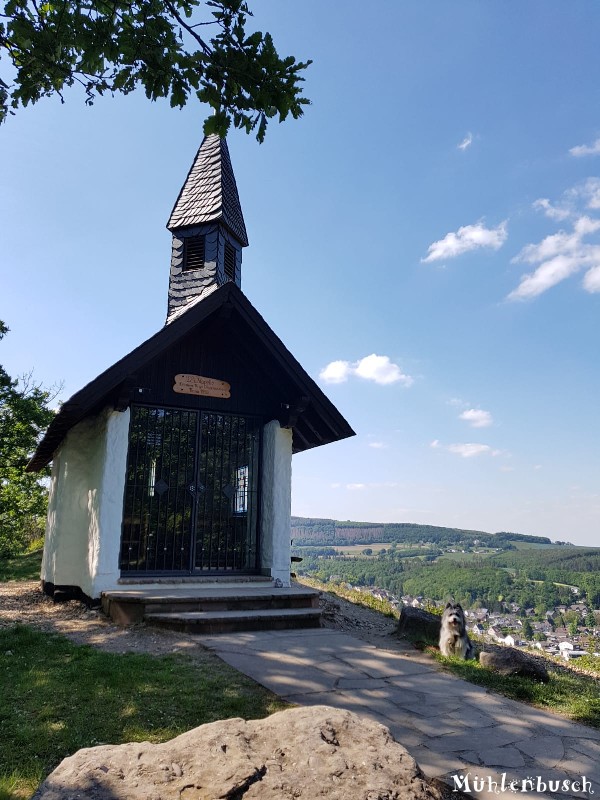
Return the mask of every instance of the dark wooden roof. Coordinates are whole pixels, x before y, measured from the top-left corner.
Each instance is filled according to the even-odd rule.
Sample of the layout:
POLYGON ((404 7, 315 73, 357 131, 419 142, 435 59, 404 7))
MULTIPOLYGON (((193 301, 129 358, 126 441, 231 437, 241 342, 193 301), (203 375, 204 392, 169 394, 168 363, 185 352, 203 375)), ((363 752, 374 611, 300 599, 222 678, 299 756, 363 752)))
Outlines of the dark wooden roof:
POLYGON ((200 301, 193 304, 183 313, 76 393, 63 405, 51 424, 27 467, 28 472, 38 471, 48 464, 70 429, 85 418, 98 413, 107 406, 126 407, 130 401, 133 376, 152 361, 164 354, 175 344, 219 315, 227 315, 227 327, 235 324, 239 341, 246 349, 247 355, 271 382, 273 387, 285 386, 285 403, 278 405, 280 424, 293 429, 293 450, 298 452, 346 438, 355 434, 350 425, 288 350, 237 286, 232 282, 227 282, 200 301))
POLYGON ((179 229, 219 221, 225 226, 244 247, 248 245, 248 239, 226 140, 212 134, 204 138, 172 211, 167 227, 172 232, 179 229))

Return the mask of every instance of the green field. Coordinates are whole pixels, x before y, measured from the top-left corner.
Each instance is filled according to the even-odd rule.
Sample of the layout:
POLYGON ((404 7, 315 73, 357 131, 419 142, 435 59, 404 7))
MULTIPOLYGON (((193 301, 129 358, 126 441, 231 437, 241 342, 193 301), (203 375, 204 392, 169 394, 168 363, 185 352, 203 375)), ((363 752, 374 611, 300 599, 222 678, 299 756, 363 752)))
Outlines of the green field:
POLYGON ((437 560, 446 560, 462 562, 466 563, 496 555, 498 551, 489 549, 482 549, 482 551, 474 552, 465 552, 467 553, 459 552, 445 552, 439 556, 437 560))
MULTIPOLYGON (((363 544, 302 546, 294 549, 310 555, 312 550, 317 556, 322 549, 334 550, 340 557, 362 558, 369 559, 374 557, 383 551, 389 552, 392 548, 397 553, 402 554, 403 551, 410 551, 421 550, 424 556, 433 549, 428 545, 417 545, 409 543, 403 544, 388 542, 375 542, 373 543, 363 544), (373 552, 367 555, 363 552, 368 549, 373 552)), ((414 555, 406 557, 420 557, 414 555)))
POLYGON ((555 544, 545 544, 543 543, 520 541, 521 540, 512 542, 516 549, 519 550, 544 549, 553 549, 562 548, 563 546, 555 544))

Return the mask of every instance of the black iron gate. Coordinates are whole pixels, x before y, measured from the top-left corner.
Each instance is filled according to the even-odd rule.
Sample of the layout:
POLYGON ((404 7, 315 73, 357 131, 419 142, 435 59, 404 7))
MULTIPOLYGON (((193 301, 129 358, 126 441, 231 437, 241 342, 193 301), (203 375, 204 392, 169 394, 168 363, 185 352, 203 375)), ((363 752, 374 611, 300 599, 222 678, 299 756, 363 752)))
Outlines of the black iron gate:
POLYGON ((188 573, 255 572, 258 568, 258 496, 259 484, 260 422, 257 418, 191 410, 132 406, 126 479, 120 563, 121 573, 188 573))

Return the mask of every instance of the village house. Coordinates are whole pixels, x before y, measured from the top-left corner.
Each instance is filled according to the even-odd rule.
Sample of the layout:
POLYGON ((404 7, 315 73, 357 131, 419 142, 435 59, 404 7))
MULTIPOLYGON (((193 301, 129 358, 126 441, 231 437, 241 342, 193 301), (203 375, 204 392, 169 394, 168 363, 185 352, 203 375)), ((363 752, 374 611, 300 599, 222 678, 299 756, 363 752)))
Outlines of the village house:
POLYGON ((559 652, 563 659, 570 660, 578 658, 587 654, 586 651, 580 649, 576 647, 573 642, 569 641, 561 641, 558 645, 559 652))

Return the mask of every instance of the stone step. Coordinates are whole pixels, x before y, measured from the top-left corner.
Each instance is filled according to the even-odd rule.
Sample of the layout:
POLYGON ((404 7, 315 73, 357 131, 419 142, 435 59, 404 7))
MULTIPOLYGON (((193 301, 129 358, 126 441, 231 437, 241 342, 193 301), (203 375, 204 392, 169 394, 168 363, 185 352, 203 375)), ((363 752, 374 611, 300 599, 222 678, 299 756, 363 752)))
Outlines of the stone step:
POLYGON ((272 583, 267 587, 217 584, 212 586, 196 587, 162 586, 126 588, 104 593, 102 597, 102 609, 116 624, 125 625, 138 623, 155 614, 183 614, 197 612, 244 612, 255 613, 260 611, 293 610, 316 610, 319 605, 319 592, 306 587, 293 586, 288 588, 275 588, 272 583))
POLYGON ((143 620, 151 625, 194 634, 208 634, 231 633, 256 630, 275 630, 320 627, 321 611, 316 608, 286 608, 276 609, 221 611, 201 611, 166 613, 148 613, 143 620))

